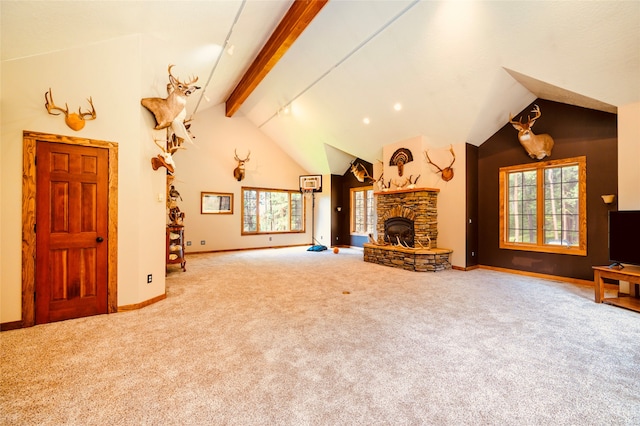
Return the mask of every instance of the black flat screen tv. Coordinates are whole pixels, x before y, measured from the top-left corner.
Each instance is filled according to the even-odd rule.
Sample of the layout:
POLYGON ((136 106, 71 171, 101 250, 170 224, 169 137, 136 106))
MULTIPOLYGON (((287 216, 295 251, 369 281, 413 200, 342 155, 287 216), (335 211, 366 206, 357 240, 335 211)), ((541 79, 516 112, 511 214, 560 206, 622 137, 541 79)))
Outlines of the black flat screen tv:
POLYGON ((622 266, 619 264, 629 264, 640 265, 640 210, 636 211, 613 211, 609 212, 609 258, 613 266, 622 266))

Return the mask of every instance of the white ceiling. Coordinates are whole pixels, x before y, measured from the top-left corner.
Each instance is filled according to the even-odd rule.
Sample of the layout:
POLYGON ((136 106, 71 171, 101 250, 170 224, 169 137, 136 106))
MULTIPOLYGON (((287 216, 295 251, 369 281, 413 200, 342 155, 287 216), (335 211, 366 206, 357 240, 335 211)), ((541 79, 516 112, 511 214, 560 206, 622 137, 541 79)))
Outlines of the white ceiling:
MULTIPOLYGON (((432 148, 466 142, 478 146, 508 122, 509 113, 517 114, 537 97, 615 113, 618 106, 640 101, 640 1, 433 1, 331 0, 245 102, 237 114, 244 115, 285 150, 310 173, 344 173, 351 158, 358 157, 373 163, 382 158, 382 146, 421 135, 432 148), (392 108, 396 102, 403 104, 399 112, 392 108), (362 123, 367 116, 371 124, 362 123)), ((164 1, 0 1, 2 62, 77 47, 137 33, 158 41, 156 48, 146 53, 152 62, 177 64, 173 72, 178 76, 199 75, 199 84, 206 87, 189 100, 188 112, 192 114, 224 102, 289 8, 291 0, 164 1), (233 45, 233 56, 222 50, 233 45)), ((159 71, 151 69, 149 76, 141 76, 142 81, 154 81, 159 71)))

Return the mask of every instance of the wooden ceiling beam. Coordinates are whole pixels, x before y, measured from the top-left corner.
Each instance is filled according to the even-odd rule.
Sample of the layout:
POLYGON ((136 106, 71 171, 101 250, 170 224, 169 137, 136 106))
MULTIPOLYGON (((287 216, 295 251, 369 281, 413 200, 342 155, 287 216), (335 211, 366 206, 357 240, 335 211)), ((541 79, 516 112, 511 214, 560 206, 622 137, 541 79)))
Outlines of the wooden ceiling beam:
POLYGON ((268 73, 282 57, 298 37, 311 22, 329 0, 295 0, 269 39, 226 101, 226 116, 231 118, 248 97, 268 73))

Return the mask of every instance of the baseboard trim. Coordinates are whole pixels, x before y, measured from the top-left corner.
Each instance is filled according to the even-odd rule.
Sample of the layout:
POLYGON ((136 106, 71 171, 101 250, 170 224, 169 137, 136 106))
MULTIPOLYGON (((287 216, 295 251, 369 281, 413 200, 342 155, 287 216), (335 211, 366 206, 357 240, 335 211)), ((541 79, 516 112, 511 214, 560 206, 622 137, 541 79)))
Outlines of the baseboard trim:
POLYGON ((192 254, 198 254, 217 253, 230 252, 245 251, 249 251, 265 249, 272 249, 285 248, 306 246, 310 246, 313 244, 297 244, 293 245, 272 246, 260 247, 251 247, 247 248, 227 249, 211 250, 199 251, 186 251, 185 256, 192 254))
MULTIPOLYGON (((553 275, 540 273, 531 272, 498 267, 483 265, 477 266, 482 269, 492 270, 500 272, 510 273, 520 275, 528 276, 545 279, 564 282, 578 285, 594 287, 594 281, 553 275)), ((609 288, 613 289, 618 287, 615 285, 605 285, 605 288, 609 288)))
POLYGON ((18 329, 23 328, 22 323, 22 321, 14 321, 12 322, 0 323, 0 331, 6 331, 18 329))
MULTIPOLYGON (((162 300, 166 299, 167 296, 166 293, 147 300, 139 303, 128 305, 119 306, 117 309, 117 312, 123 312, 141 309, 162 300)), ((12 322, 0 323, 0 332, 5 331, 14 330, 23 328, 22 321, 14 321, 12 322)))
POLYGON ((476 265, 465 267, 460 266, 452 265, 452 269, 462 271, 468 271, 476 269, 480 268, 478 267, 480 266, 476 265))
POLYGON ((137 310, 145 307, 160 301, 166 299, 167 296, 165 291, 165 293, 148 300, 139 303, 128 305, 118 306, 118 312, 124 312, 128 311, 137 310))

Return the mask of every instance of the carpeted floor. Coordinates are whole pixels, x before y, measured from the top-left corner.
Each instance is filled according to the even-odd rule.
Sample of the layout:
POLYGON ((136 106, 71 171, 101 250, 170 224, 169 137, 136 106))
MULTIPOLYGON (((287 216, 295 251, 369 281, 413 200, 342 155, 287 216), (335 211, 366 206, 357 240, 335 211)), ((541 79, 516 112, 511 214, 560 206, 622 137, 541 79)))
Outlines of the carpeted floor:
POLYGON ((187 256, 187 273, 174 268, 167 279, 167 299, 140 310, 73 320, 0 333, 0 425, 385 425, 640 425, 640 313, 593 302, 593 288, 486 270, 416 273, 365 263, 360 249, 312 252, 300 247, 187 256))

